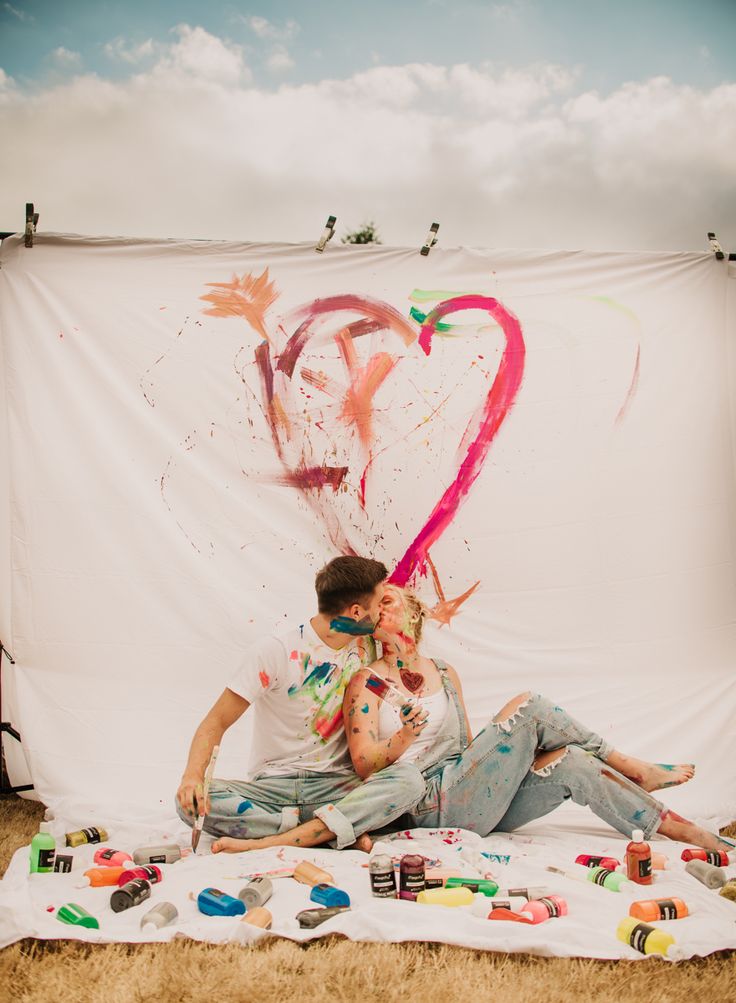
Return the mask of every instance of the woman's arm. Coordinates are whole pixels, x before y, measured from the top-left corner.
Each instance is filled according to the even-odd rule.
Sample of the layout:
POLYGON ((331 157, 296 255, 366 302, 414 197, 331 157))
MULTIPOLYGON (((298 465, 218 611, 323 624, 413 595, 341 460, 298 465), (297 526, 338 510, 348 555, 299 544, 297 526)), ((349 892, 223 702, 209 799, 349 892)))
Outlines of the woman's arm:
POLYGON ((458 674, 454 668, 448 665, 447 670, 448 675, 454 686, 457 692, 460 704, 465 720, 468 742, 471 742, 473 738, 466 706, 463 695, 462 686, 458 674))
POLYGON ((378 737, 379 698, 365 687, 365 681, 369 673, 362 669, 351 680, 346 689, 343 705, 343 720, 353 765, 357 774, 364 780, 393 763, 403 754, 421 732, 427 723, 427 717, 423 708, 417 706, 404 713, 406 706, 400 713, 403 725, 390 737, 381 741, 378 737))

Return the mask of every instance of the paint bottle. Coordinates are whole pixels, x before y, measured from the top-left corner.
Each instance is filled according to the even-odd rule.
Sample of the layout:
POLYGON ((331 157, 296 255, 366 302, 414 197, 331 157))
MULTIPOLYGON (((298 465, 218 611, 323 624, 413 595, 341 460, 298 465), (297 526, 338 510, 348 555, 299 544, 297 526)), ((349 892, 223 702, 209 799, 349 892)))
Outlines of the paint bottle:
POLYGON ((694 859, 685 864, 685 871, 712 890, 722 888, 725 884, 727 879, 724 871, 720 868, 701 860, 694 859))
POLYGON ((580 854, 575 859, 575 863, 588 867, 603 867, 612 871, 621 866, 621 862, 615 858, 604 856, 598 856, 587 854, 580 854))
POLYGON ((720 889, 719 894, 731 901, 736 902, 736 879, 729 879, 724 886, 720 889))
POLYGON ((99 929, 99 921, 84 908, 74 903, 67 903, 59 908, 56 914, 56 918, 61 921, 68 924, 94 929, 99 929))
POLYGON ((142 930, 147 925, 152 925, 159 929, 174 923, 178 918, 178 912, 175 906, 169 902, 161 902, 156 905, 141 918, 140 927, 142 930))
POLYGON ((635 828, 632 833, 632 839, 627 846, 625 854, 626 872, 628 879, 642 885, 648 885, 652 883, 651 847, 644 840, 643 830, 635 828))
POLYGON ((334 916, 349 910, 349 908, 344 906, 326 908, 317 908, 304 910, 298 913, 296 917, 300 927, 311 929, 330 919, 334 916))
POLYGON ((664 920, 682 919, 688 915, 688 909, 684 901, 678 898, 643 900, 632 903, 629 909, 630 916, 648 923, 664 920))
POLYGON ((701 848, 689 848, 682 851, 681 858, 685 862, 695 859, 703 861, 718 867, 728 867, 730 862, 728 853, 721 851, 706 850, 701 848))
POLYGON ((449 877, 445 883, 445 887, 450 888, 463 887, 468 889, 475 894, 480 893, 489 897, 497 895, 498 889, 498 883, 491 879, 479 879, 460 877, 449 877))
POLYGON ((203 914, 213 916, 233 916, 246 914, 246 906, 240 899, 230 896, 218 889, 209 887, 200 892, 196 900, 199 909, 203 914))
POLYGON ((652 852, 652 868, 655 870, 663 870, 668 868, 669 866, 668 858, 662 853, 652 852))
POLYGON ((551 918, 564 916, 568 914, 568 906, 566 900, 556 895, 552 895, 539 899, 529 900, 519 914, 529 919, 532 923, 537 924, 545 921, 551 918))
POLYGON ((76 847, 85 844, 100 843, 108 839, 108 834, 106 830, 102 828, 89 827, 84 829, 65 834, 66 847, 76 847))
POLYGON ((406 854, 400 859, 399 876, 399 898, 415 901, 418 893, 425 889, 425 862, 422 856, 415 854, 406 854))
POLYGON ((322 883, 334 884, 334 877, 330 874, 309 861, 304 860, 298 863, 294 869, 293 874, 294 879, 302 883, 313 886, 322 883))
POLYGON ((95 852, 94 857, 94 863, 101 867, 122 867, 127 862, 132 863, 132 858, 130 854, 107 847, 102 847, 95 852))
POLYGON ((470 912, 474 915, 483 918, 489 918, 490 912, 496 909, 504 909, 512 912, 516 914, 520 913, 526 907, 528 900, 522 896, 518 896, 500 899, 497 897, 490 899, 485 895, 481 894, 477 894, 473 896, 473 901, 470 912))
POLYGON ((81 888, 89 886, 96 887, 117 886, 120 877, 128 871, 122 867, 99 867, 86 870, 80 879, 80 883, 75 886, 81 888))
POLYGON ((56 843, 51 831, 51 822, 40 822, 39 831, 33 836, 30 846, 30 854, 29 859, 30 873, 48 873, 53 870, 56 847, 56 843))
POLYGON ((462 877, 461 870, 450 868, 431 868, 425 870, 425 888, 428 889, 438 887, 444 887, 449 879, 462 877))
POLYGON ((621 920, 617 929, 617 938, 641 953, 649 955, 656 954, 667 957, 671 960, 676 960, 683 955, 678 948, 672 935, 640 921, 630 916, 621 920))
POLYGON ((310 900, 316 903, 327 907, 342 906, 350 907, 350 897, 344 890, 337 888, 330 884, 325 883, 321 883, 312 887, 310 894, 310 900))
POLYGON ((620 873, 611 871, 602 867, 590 868, 588 880, 607 889, 615 892, 619 892, 624 888, 628 887, 631 883, 627 877, 620 873))
POLYGON ((151 891, 151 885, 147 880, 141 879, 136 879, 118 888, 111 894, 110 905, 112 909, 116 913, 138 905, 150 897, 151 891))
POLYGON ((451 907, 473 905, 474 895, 470 888, 466 887, 454 886, 456 887, 447 887, 428 889, 419 892, 416 897, 416 901, 421 904, 436 905, 451 907))
POLYGON ((273 894, 273 885, 269 878, 262 876, 253 878, 242 888, 238 894, 238 898, 245 904, 248 911, 258 908, 263 907, 273 894))
POLYGON ((136 849, 133 853, 133 859, 135 863, 139 865, 164 863, 169 864, 173 863, 181 859, 181 848, 176 844, 164 844, 166 845, 147 846, 136 849))
POLYGON ((272 913, 267 909, 261 906, 257 906, 252 909, 248 909, 246 914, 242 917, 242 922, 247 923, 253 926, 264 929, 270 929, 272 924, 272 913))
POLYGON ((510 888, 497 891, 495 898, 511 898, 520 896, 528 900, 536 900, 550 895, 549 889, 542 886, 536 886, 534 887, 510 888))
POLYGON ((117 883, 121 887, 131 880, 142 879, 146 880, 153 884, 159 883, 162 879, 162 873, 160 867, 152 865, 129 868, 122 868, 123 872, 119 877, 117 883))
POLYGON ((369 861, 369 874, 372 896, 382 898, 396 898, 397 890, 395 873, 392 858, 386 854, 378 854, 369 861))

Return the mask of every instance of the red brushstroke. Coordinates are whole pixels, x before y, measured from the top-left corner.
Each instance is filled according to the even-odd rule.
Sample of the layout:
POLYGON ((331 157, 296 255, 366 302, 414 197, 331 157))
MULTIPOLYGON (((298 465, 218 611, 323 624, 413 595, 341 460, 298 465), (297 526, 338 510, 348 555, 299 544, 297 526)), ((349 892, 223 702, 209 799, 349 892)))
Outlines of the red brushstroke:
POLYGON ((339 488, 348 472, 348 466, 336 467, 325 466, 319 467, 312 467, 300 466, 293 471, 287 472, 284 476, 277 479, 276 483, 286 486, 292 486, 304 490, 318 490, 330 486, 335 492, 339 488))
POLYGON ((640 369, 640 360, 641 346, 637 344, 637 351, 634 370, 632 377, 631 383, 624 402, 621 407, 616 417, 615 422, 617 425, 624 418, 631 402, 638 388, 640 369))
POLYGON ((435 506, 424 525, 399 562, 388 580, 403 587, 417 572, 426 574, 426 559, 429 549, 442 535, 466 497, 481 470, 491 444, 514 402, 521 383, 524 367, 525 347, 520 324, 517 318, 494 298, 472 294, 453 298, 443 302, 429 314, 422 327, 419 343, 428 356, 431 348, 431 339, 437 323, 446 315, 463 310, 479 309, 487 312, 501 327, 506 337, 506 345, 496 375, 483 407, 478 433, 469 446, 456 477, 435 506))

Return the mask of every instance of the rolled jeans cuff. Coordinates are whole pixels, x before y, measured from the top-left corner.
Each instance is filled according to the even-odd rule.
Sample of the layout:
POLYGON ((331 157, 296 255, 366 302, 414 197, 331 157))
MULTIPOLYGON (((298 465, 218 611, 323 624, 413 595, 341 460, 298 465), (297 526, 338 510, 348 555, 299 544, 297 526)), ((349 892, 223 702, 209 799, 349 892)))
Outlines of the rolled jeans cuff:
POLYGON ((356 835, 353 827, 349 820, 332 804, 327 803, 314 811, 314 817, 319 818, 336 837, 335 841, 329 844, 337 849, 342 849, 355 843, 356 835))
POLYGON ((288 831, 296 827, 299 823, 300 818, 298 806, 286 806, 281 809, 281 822, 278 832, 281 833, 288 831))

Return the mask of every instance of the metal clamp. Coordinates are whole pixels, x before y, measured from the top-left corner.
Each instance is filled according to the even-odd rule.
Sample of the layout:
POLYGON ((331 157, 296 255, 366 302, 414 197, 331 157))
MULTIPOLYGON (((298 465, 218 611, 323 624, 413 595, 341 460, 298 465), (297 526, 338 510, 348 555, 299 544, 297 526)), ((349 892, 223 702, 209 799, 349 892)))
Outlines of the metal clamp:
POLYGON ((315 247, 315 251, 319 252, 323 252, 327 243, 334 235, 337 216, 330 215, 327 220, 323 233, 315 247))
POLYGON ((427 256, 429 254, 430 250, 438 241, 438 237, 439 223, 433 221, 424 244, 421 248, 420 252, 423 256, 427 256))

